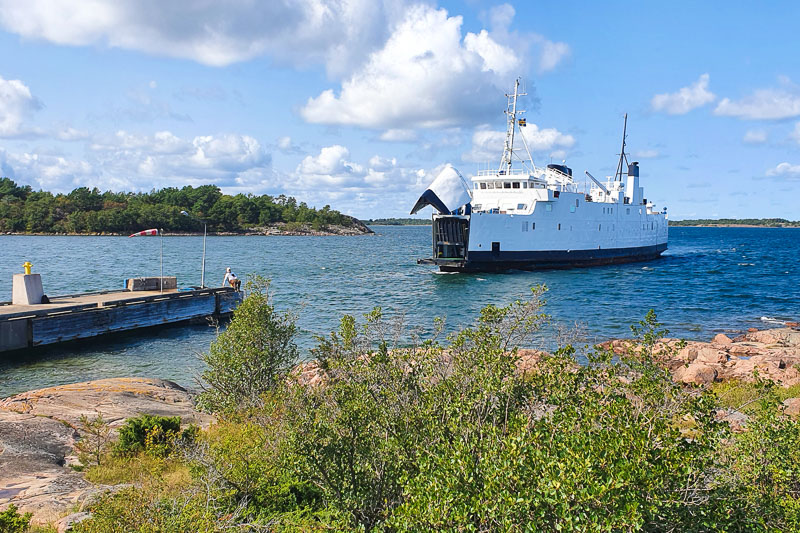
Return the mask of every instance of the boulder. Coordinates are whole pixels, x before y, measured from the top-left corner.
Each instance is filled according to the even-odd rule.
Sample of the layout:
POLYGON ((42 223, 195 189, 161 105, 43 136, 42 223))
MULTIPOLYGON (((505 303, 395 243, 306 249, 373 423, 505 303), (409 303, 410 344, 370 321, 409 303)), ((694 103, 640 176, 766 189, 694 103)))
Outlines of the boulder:
POLYGON ((678 382, 690 384, 703 385, 707 385, 713 382, 717 377, 718 373, 717 369, 705 363, 699 362, 695 362, 679 367, 673 373, 673 379, 678 382))
POLYGON ((46 388, 22 393, 0 401, 0 409, 50 418, 61 421, 76 428, 82 415, 92 418, 101 414, 111 427, 115 428, 123 424, 125 419, 142 414, 148 414, 166 416, 181 416, 184 423, 193 423, 206 428, 212 422, 212 416, 195 411, 192 395, 185 389, 171 381, 147 378, 111 378, 46 388))
POLYGON ((785 414, 797 420, 800 416, 800 397, 786 399, 783 403, 783 410, 785 414))
POLYGON ((79 523, 88 518, 91 515, 87 512, 76 512, 78 513, 73 513, 62 518, 56 522, 55 526, 58 533, 65 533, 72 530, 74 525, 79 523))
POLYGON ((23 393, 0 401, 0 507, 13 502, 22 512, 33 512, 33 524, 52 524, 87 500, 109 488, 88 483, 81 474, 68 466, 74 459, 73 446, 79 438, 80 418, 83 414, 92 419, 100 413, 114 430, 124 423, 125 419, 145 413, 166 416, 181 416, 183 422, 197 424, 207 428, 213 417, 196 411, 190 393, 175 383, 163 380, 140 378, 114 378, 53 387, 23 393))
POLYGON ((716 420, 727 422, 732 432, 743 432, 746 428, 746 424, 749 419, 748 415, 733 409, 719 409, 716 414, 716 420))
POLYGON ((711 342, 715 344, 728 345, 732 344, 733 341, 726 335, 721 333, 716 335, 715 336, 711 342))

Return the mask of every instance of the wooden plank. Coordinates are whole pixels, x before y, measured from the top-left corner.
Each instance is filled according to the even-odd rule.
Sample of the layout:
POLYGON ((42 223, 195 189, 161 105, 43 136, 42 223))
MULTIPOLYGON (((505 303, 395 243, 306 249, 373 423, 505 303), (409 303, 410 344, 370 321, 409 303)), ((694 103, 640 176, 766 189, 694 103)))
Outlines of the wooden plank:
POLYGON ((144 304, 115 307, 102 307, 90 311, 32 319, 33 333, 32 345, 37 346, 77 339, 92 337, 103 334, 177 322, 213 315, 216 310, 216 296, 212 294, 205 294, 186 299, 173 298, 144 304))

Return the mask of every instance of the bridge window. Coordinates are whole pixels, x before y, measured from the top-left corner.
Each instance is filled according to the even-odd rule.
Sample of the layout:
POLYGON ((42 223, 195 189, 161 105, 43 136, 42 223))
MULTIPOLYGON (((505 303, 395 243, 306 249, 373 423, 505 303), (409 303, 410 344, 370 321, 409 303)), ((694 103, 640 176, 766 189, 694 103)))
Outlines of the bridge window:
POLYGON ((524 189, 528 188, 528 182, 522 182, 522 188, 524 189))
POLYGON ((517 189, 521 188, 520 187, 520 182, 512 182, 512 188, 517 189))
POLYGON ((506 189, 510 189, 511 187, 511 182, 503 182, 503 188, 506 189))
POLYGON ((527 206, 526 204, 517 204, 517 210, 524 210, 528 207, 527 206))
POLYGON ((486 189, 487 184, 483 182, 481 182, 480 185, 480 189, 486 189))
POLYGON ((494 189, 494 184, 491 182, 490 182, 486 184, 488 190, 489 189, 494 189))

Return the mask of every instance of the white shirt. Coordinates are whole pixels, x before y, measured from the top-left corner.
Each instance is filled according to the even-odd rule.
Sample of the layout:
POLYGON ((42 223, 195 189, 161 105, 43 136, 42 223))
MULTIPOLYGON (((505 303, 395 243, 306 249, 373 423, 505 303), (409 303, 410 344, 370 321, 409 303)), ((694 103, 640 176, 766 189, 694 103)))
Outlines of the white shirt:
POLYGON ((228 283, 232 280, 236 280, 237 276, 232 272, 226 272, 223 282, 223 285, 230 284, 228 283))

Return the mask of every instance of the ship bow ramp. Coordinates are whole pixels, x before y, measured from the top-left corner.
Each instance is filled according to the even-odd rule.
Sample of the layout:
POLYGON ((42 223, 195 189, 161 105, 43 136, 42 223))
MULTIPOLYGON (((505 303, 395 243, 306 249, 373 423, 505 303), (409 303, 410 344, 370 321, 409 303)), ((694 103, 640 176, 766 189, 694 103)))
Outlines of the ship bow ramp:
POLYGON ((448 165, 440 172, 431 184, 419 198, 411 211, 412 216, 426 206, 430 205, 440 213, 445 215, 453 213, 471 201, 469 190, 462 175, 452 166, 448 165))

